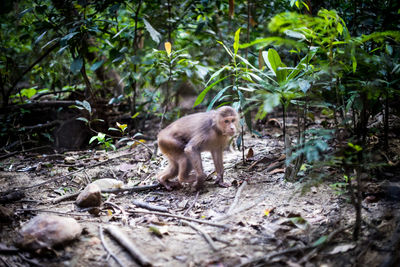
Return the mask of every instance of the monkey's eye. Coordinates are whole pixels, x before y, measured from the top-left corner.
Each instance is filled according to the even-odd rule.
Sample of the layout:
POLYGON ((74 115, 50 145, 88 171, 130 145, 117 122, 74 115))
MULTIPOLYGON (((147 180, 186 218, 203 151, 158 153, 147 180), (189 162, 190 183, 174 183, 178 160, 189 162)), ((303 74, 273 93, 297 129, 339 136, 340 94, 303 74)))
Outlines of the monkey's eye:
POLYGON ((235 121, 235 119, 232 119, 232 123, 236 122, 235 121))
POLYGON ((226 120, 223 122, 228 123, 229 123, 229 120, 226 120))

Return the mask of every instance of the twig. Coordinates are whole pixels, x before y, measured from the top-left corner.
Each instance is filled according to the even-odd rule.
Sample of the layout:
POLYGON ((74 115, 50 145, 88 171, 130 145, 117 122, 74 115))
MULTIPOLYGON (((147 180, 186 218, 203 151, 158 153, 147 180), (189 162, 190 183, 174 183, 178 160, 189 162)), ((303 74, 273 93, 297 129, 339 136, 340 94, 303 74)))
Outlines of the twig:
POLYGON ((127 235, 123 234, 116 226, 109 225, 111 226, 106 227, 105 229, 113 238, 117 240, 119 244, 123 246, 141 266, 152 266, 151 262, 147 259, 147 257, 143 255, 132 241, 125 236, 127 235))
POLYGON ((134 213, 151 214, 163 216, 172 217, 189 221, 194 221, 199 223, 206 224, 218 227, 227 228, 229 228, 229 226, 227 225, 214 222, 207 221, 193 218, 187 217, 181 215, 177 215, 169 213, 163 213, 161 212, 149 211, 134 210, 130 212, 134 213))
POLYGON ((243 191, 244 187, 246 187, 247 183, 247 181, 244 181, 239 188, 236 193, 234 200, 227 213, 227 215, 231 214, 232 212, 235 208, 238 202, 242 191, 243 191))
POLYGON ((197 201, 199 195, 199 191, 197 191, 196 195, 194 200, 188 208, 183 214, 183 216, 186 216, 187 214, 193 207, 197 201))
POLYGON ((56 198, 51 201, 54 204, 67 200, 69 200, 77 197, 80 193, 80 191, 78 192, 66 195, 61 196, 56 198))
POLYGON ((36 261, 26 258, 22 253, 18 253, 18 255, 20 258, 28 263, 29 263, 30 266, 35 266, 39 267, 43 266, 41 265, 36 261))
POLYGON ((168 209, 168 208, 160 206, 153 205, 145 202, 136 200, 132 200, 132 203, 138 207, 143 208, 149 210, 163 212, 169 212, 168 209))
POLYGON ((107 201, 103 203, 105 204, 103 205, 108 205, 118 209, 121 211, 122 215, 122 220, 121 218, 123 225, 127 225, 126 224, 128 220, 128 216, 126 212, 123 208, 112 202, 108 201, 107 201))
POLYGON ((139 192, 148 190, 155 189, 160 187, 160 184, 158 183, 155 184, 142 186, 137 186, 126 188, 121 188, 105 189, 100 191, 103 193, 117 193, 129 191, 130 192, 139 192))
POLYGON ((104 248, 107 252, 119 265, 123 267, 125 266, 117 256, 111 251, 106 243, 104 238, 102 225, 99 225, 99 234, 102 244, 104 248))
POLYGON ((189 226, 201 234, 204 238, 209 244, 211 247, 213 251, 217 251, 218 249, 215 245, 215 244, 209 235, 204 231, 200 228, 193 224, 185 220, 182 220, 182 223, 189 226))
POLYGON ((57 214, 67 216, 93 216, 90 214, 72 213, 59 212, 57 211, 42 209, 27 208, 23 209, 18 209, 15 211, 20 212, 28 212, 26 211, 33 212, 45 212, 57 214))
MULTIPOLYGON (((117 193, 129 191, 132 192, 139 192, 154 189, 155 189, 161 186, 157 183, 157 184, 141 186, 137 186, 126 188, 119 188, 103 189, 102 188, 101 193, 117 193)), ((62 196, 54 199, 51 201, 53 204, 61 202, 67 200, 75 198, 81 193, 79 192, 78 192, 71 194, 62 196)))

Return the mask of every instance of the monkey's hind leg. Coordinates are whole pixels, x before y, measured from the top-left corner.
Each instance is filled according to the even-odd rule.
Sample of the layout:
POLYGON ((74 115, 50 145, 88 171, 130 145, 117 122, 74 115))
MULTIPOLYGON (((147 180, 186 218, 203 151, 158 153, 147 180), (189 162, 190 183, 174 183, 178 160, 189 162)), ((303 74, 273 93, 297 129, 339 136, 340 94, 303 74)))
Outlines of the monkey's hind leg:
POLYGON ((168 191, 170 191, 175 188, 181 187, 179 182, 174 182, 169 180, 172 179, 178 175, 178 163, 175 161, 169 159, 169 164, 167 168, 159 175, 157 179, 158 179, 159 183, 163 185, 168 191))
POLYGON ((190 161, 187 157, 183 156, 178 162, 179 169, 178 176, 179 181, 181 184, 184 183, 189 183, 191 184, 195 182, 196 180, 196 176, 193 172, 192 174, 190 173, 193 169, 192 165, 190 161))

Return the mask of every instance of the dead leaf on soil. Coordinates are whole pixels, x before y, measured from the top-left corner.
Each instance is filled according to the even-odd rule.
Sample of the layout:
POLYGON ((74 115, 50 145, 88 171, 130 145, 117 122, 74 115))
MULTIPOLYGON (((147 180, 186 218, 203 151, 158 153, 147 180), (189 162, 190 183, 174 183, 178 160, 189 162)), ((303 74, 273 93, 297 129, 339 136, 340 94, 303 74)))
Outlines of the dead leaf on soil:
POLYGON ((353 249, 356 247, 356 244, 341 244, 343 245, 339 245, 333 248, 329 253, 331 255, 337 254, 339 253, 343 253, 353 249))

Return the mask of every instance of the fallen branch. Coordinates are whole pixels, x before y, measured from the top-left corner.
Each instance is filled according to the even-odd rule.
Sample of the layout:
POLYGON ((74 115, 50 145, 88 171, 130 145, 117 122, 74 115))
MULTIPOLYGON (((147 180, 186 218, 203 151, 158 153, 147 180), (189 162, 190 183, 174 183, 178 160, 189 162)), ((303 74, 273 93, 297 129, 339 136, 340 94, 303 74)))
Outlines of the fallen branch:
POLYGON ((107 252, 119 265, 123 267, 125 266, 117 256, 112 252, 111 251, 106 243, 104 238, 102 225, 99 225, 99 234, 102 244, 104 248, 107 252))
POLYGON ((200 228, 193 224, 185 220, 182 220, 182 223, 189 226, 201 234, 208 243, 214 252, 218 250, 210 236, 204 231, 200 228))
POLYGON ((142 266, 152 266, 151 262, 149 261, 145 255, 143 255, 133 242, 129 239, 128 239, 124 233, 123 233, 115 226, 110 225, 104 229, 121 245, 125 248, 138 263, 142 266))
POLYGON ((71 213, 61 212, 52 210, 42 209, 27 208, 23 209, 18 209, 15 211, 20 212, 45 212, 57 214, 65 216, 93 216, 90 214, 75 213, 71 213))
POLYGON ((150 214, 163 216, 176 218, 184 220, 197 222, 199 223, 206 224, 218 227, 225 228, 229 228, 229 226, 227 225, 214 222, 207 221, 199 219, 192 218, 180 215, 175 215, 175 214, 152 211, 148 211, 134 210, 130 212, 133 213, 135 213, 150 214))
POLYGON ((196 195, 194 200, 188 208, 183 214, 183 216, 187 216, 186 215, 193 207, 197 201, 199 195, 199 191, 197 191, 196 195))
MULTIPOLYGON (((126 188, 117 188, 103 189, 102 188, 101 193, 117 193, 129 191, 132 192, 139 192, 154 189, 155 189, 161 186, 157 183, 157 184, 141 186, 137 186, 126 188)), ((54 204, 57 203, 67 200, 73 199, 77 197, 80 193, 81 192, 77 192, 67 195, 61 196, 52 200, 51 202, 54 204)), ((165 210, 161 210, 159 211, 163 211, 165 210)))
POLYGON ((227 215, 231 214, 232 212, 235 208, 238 202, 242 191, 243 191, 244 187, 246 187, 247 183, 247 181, 244 181, 239 188, 236 193, 234 200, 227 213, 227 215))
POLYGON ((75 198, 82 192, 80 191, 78 192, 66 195, 61 196, 56 198, 51 201, 54 204, 67 200, 70 200, 75 198))
POLYGON ((132 200, 132 203, 138 207, 153 211, 165 212, 169 212, 168 209, 168 208, 160 206, 153 205, 145 202, 136 200, 132 200))
MULTIPOLYGON (((74 171, 62 176, 53 178, 43 182, 34 185, 22 187, 11 189, 16 191, 20 191, 37 187, 42 186, 49 183, 57 181, 62 180, 72 175, 83 171, 87 169, 87 168, 91 168, 96 167, 109 162, 118 158, 130 155, 134 152, 131 153, 123 154, 106 160, 104 161, 89 165, 86 166, 75 171, 74 171)), ((104 193, 112 193, 129 191, 136 192, 145 190, 152 189, 159 186, 157 183, 156 185, 144 186, 143 185, 143 189, 137 187, 121 189, 114 189, 106 189, 110 191, 101 191, 104 193)), ((4 192, 0 192, 1 195, 4 192)))
POLYGON ((103 193, 113 193, 128 192, 126 191, 133 192, 139 192, 154 189, 161 187, 159 183, 156 183, 156 184, 140 186, 136 186, 127 188, 120 188, 106 189, 100 191, 103 193))

